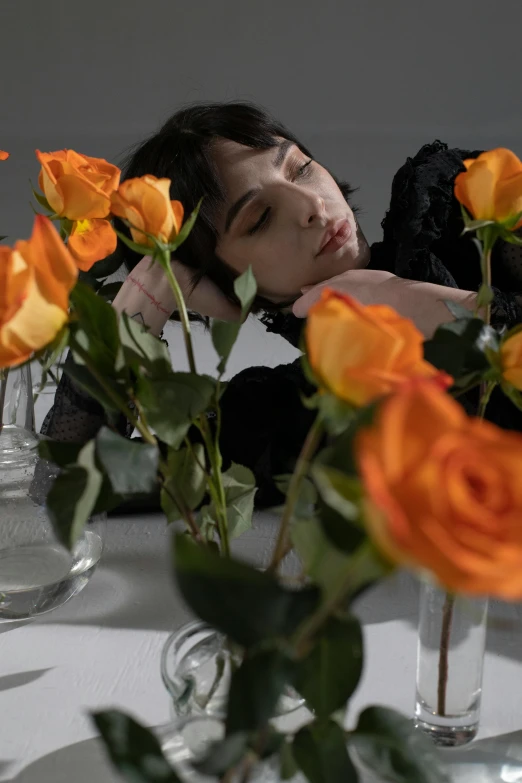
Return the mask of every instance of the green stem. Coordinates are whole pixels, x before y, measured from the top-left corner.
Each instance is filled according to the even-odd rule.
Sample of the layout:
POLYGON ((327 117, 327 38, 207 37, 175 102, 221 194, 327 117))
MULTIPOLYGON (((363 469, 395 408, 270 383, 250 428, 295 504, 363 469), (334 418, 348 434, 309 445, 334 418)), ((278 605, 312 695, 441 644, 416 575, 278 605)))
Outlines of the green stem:
POLYGON ((285 506, 270 566, 268 571, 275 571, 286 553, 290 525, 293 513, 299 494, 301 483, 308 471, 310 462, 315 452, 323 433, 323 425, 321 419, 317 416, 308 433, 298 458, 295 469, 289 484, 285 506))
MULTIPOLYGON (((226 557, 230 555, 230 547, 229 543, 225 493, 222 481, 221 464, 218 441, 213 439, 207 418, 203 414, 199 419, 199 424, 211 466, 211 473, 210 480, 214 488, 213 494, 219 535, 223 553, 226 557)), ((190 372, 197 374, 196 366, 188 313, 182 292, 171 267, 170 251, 160 248, 161 260, 161 265, 165 272, 175 298, 181 322, 190 372)))
POLYGON ((181 322, 190 372, 197 373, 188 313, 181 289, 172 270, 170 256, 170 251, 165 251, 161 250, 162 260, 162 266, 165 272, 175 298, 181 322))
POLYGON ((478 417, 482 419, 484 418, 487 406, 489 402, 492 393, 496 385, 496 381, 486 381, 481 383, 481 394, 478 412, 478 417))

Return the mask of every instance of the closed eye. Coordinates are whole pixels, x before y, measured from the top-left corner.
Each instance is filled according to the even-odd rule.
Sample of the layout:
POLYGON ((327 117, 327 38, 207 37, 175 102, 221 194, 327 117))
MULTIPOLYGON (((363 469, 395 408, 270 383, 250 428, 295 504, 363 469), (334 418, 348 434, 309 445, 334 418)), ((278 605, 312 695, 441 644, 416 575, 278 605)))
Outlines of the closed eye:
MULTIPOLYGON (((271 218, 271 207, 267 207, 263 212, 259 219, 247 232, 249 235, 253 235, 262 229, 267 227, 271 218)), ((297 167, 293 166, 290 172, 290 177, 291 181, 308 176, 311 172, 310 165, 313 161, 311 157, 305 164, 297 167)))

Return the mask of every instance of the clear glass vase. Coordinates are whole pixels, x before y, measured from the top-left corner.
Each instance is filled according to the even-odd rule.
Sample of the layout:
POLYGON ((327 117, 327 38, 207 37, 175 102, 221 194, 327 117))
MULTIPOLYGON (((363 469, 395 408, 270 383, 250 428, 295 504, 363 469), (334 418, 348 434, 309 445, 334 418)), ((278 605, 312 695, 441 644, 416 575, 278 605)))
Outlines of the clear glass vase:
MULTIPOLYGON (((220 719, 225 717, 227 696, 233 667, 240 662, 239 651, 233 651, 222 634, 197 619, 185 625, 168 638, 162 650, 161 667, 162 680, 172 699, 172 715, 174 724, 189 717, 207 715, 220 719)), ((283 721, 286 716, 304 706, 304 701, 294 689, 287 689, 280 699, 277 710, 277 720, 283 721)))
POLYGON ((105 514, 93 517, 72 553, 57 541, 45 508, 46 496, 56 472, 55 467, 38 458, 34 419, 33 392, 30 365, 0 371, 0 622, 23 620, 49 611, 61 605, 82 590, 90 578, 101 556, 106 522, 105 514))
MULTIPOLYGON (((227 638, 199 620, 187 624, 168 638, 162 651, 161 666, 162 679, 172 699, 172 723, 157 731, 164 753, 185 783, 205 783, 215 779, 199 774, 191 764, 203 757, 212 743, 224 737, 227 696, 233 667, 240 662, 239 651, 235 651, 225 642, 227 638)), ((279 732, 292 730, 310 719, 310 714, 304 705, 304 701, 297 692, 290 688, 282 695, 272 723, 279 732)), ((278 783, 281 779, 279 775, 279 761, 276 756, 257 764, 249 778, 250 783, 278 783)), ((306 783, 305 778, 299 774, 292 778, 292 783, 306 783)), ((230 783, 240 783, 240 778, 230 778, 230 783)))
POLYGON ((429 735, 438 746, 459 746, 471 741, 475 736, 479 726, 483 665, 485 647, 487 610, 487 599, 452 596, 434 584, 424 581, 420 588, 420 602, 417 665, 415 725, 429 735))

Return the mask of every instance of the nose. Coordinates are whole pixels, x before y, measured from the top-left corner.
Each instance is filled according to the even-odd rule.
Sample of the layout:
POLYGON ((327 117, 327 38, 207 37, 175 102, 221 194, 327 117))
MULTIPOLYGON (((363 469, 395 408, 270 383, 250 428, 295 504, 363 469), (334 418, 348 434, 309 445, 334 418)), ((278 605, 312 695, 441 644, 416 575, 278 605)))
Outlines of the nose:
POLYGON ((287 196, 287 202, 293 217, 302 227, 317 226, 315 225, 323 226, 327 223, 325 203, 322 197, 310 190, 297 186, 292 183, 285 183, 288 189, 287 196))

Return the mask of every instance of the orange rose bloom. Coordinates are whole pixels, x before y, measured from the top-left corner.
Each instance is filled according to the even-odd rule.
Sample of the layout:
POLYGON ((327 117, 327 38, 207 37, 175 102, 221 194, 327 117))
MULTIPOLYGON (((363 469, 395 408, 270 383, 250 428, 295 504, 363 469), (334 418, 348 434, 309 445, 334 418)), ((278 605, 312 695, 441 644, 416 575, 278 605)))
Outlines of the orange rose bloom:
POLYGON ((0 245, 0 367, 14 366, 30 358, 34 351, 41 349, 51 342, 67 320, 69 291, 74 287, 78 274, 77 267, 51 222, 43 216, 36 216, 32 235, 29 240, 18 241, 13 248, 0 245))
MULTIPOLYGON (((483 153, 475 159, 468 159, 463 162, 467 170, 457 175, 455 182, 455 196, 475 220, 491 220, 501 223, 515 217, 522 212, 522 163, 516 155, 508 149, 498 148, 483 153)), ((509 229, 514 230, 522 226, 522 217, 509 229)))
POLYGON ((68 241, 68 248, 81 271, 88 271, 94 263, 106 257, 115 251, 117 243, 117 236, 110 222, 103 219, 93 219, 74 222, 68 241))
POLYGON ((370 534, 384 553, 394 561, 432 572, 447 590, 468 594, 491 595, 506 599, 521 599, 522 592, 522 435, 503 430, 488 422, 468 417, 458 403, 429 381, 413 381, 382 402, 373 426, 359 432, 355 447, 356 457, 365 490, 366 523, 370 534))
POLYGON ((1 150, 0 151, 0 161, 3 161, 7 159, 7 157, 8 159, 10 154, 8 152, 1 150))
POLYGON ((517 389, 522 391, 522 329, 519 329, 507 335, 500 345, 500 356, 503 379, 517 389))
POLYGON ((170 201, 170 180, 165 178, 159 179, 151 175, 146 175, 142 177, 130 179, 123 182, 117 192, 112 195, 111 202, 113 214, 127 220, 132 227, 131 232, 133 240, 137 243, 151 248, 154 243, 142 231, 151 234, 163 243, 168 243, 174 240, 181 228, 184 213, 182 204, 178 201, 170 201))
POLYGON ((423 336, 411 320, 402 317, 391 307, 380 305, 364 306, 348 295, 325 288, 320 299, 309 311, 306 328, 306 344, 310 365, 320 385, 344 401, 357 406, 362 406, 377 398, 390 393, 407 380, 414 377, 436 378, 443 387, 451 385, 452 379, 424 360, 423 355, 423 336))
POLYGON ((62 150, 52 153, 43 153, 37 150, 36 155, 42 166, 39 178, 40 187, 50 205, 57 215, 67 218, 72 221, 105 218, 109 215, 111 194, 118 188, 121 173, 119 168, 102 159, 81 155, 72 150, 62 150))

